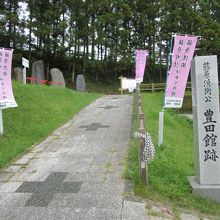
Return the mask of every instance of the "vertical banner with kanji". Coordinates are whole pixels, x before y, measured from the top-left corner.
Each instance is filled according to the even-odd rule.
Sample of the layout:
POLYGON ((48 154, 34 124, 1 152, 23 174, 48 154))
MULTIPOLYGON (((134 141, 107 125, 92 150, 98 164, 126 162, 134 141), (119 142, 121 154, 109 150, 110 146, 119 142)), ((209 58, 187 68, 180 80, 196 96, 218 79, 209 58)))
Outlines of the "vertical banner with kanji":
POLYGON ((174 43, 173 50, 171 54, 171 65, 167 75, 167 82, 165 94, 165 102, 164 107, 169 108, 181 108, 182 106, 186 85, 190 69, 191 63, 195 49, 197 41, 197 36, 190 36, 184 35, 186 36, 175 35, 174 38, 174 43))
POLYGON ((145 69, 147 55, 147 51, 145 50, 136 50, 136 73, 135 78, 137 83, 139 83, 143 82, 144 73, 145 69))
POLYGON ((11 72, 12 58, 13 50, 6 49, 2 48, 1 50, 0 48, 0 110, 3 109, 15 107, 17 107, 17 103, 15 101, 12 89, 11 76, 11 72))

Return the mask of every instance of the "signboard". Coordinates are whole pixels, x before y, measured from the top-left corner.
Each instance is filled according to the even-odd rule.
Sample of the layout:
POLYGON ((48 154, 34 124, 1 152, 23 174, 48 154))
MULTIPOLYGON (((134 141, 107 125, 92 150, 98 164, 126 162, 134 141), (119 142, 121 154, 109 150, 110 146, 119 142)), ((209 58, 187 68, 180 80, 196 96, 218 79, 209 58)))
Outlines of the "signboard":
POLYGON ((167 77, 167 82, 165 94, 165 102, 164 106, 167 108, 181 108, 182 106, 186 85, 193 56, 197 41, 197 36, 186 36, 188 35, 183 36, 175 35, 174 38, 174 43, 173 50, 171 54, 171 64, 167 77))
POLYGON ((122 81, 122 89, 125 89, 123 90, 128 89, 130 91, 134 91, 132 90, 136 89, 136 80, 135 79, 131 79, 123 78, 122 81))
POLYGON ((29 60, 26 59, 22 57, 22 65, 27 68, 29 68, 29 60))
POLYGON ((147 51, 145 50, 136 50, 136 73, 135 78, 137 83, 139 83, 143 82, 144 73, 145 69, 147 55, 147 51))
POLYGON ((0 48, 0 110, 3 109, 14 107, 17 107, 17 103, 15 102, 12 89, 11 78, 11 70, 12 58, 13 50, 6 49, 2 48, 1 50, 0 48))

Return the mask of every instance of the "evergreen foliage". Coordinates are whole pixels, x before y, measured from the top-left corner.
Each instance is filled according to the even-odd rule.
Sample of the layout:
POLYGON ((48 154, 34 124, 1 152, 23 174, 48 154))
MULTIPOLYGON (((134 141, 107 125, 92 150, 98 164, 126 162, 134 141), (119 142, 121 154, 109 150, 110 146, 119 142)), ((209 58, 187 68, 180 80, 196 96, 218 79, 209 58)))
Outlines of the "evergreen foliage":
POLYGON ((145 82, 152 82, 165 81, 166 71, 166 66, 169 50, 169 42, 172 33, 191 34, 203 36, 198 46, 197 54, 202 55, 213 54, 220 55, 220 5, 219 1, 211 0, 183 0, 179 1, 171 0, 136 0, 132 1, 126 0, 27 0, 5 0, 0 2, 0 47, 15 48, 14 65, 20 65, 22 55, 32 61, 42 58, 49 68, 57 67, 66 73, 67 77, 71 78, 72 69, 74 69, 76 74, 83 73, 92 81, 112 81, 118 78, 119 75, 130 77, 134 76, 134 53, 137 48, 147 49, 149 53, 148 66, 145 76, 145 82))

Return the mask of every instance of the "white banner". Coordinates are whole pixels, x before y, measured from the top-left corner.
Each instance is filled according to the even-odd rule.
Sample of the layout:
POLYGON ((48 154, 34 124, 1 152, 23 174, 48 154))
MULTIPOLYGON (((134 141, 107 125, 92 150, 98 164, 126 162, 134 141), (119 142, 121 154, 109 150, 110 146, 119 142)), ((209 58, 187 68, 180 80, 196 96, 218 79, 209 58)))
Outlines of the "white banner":
POLYGON ((17 103, 15 102, 13 93, 12 89, 11 76, 11 70, 12 58, 13 50, 10 50, 2 48, 1 50, 0 48, 0 109, 4 109, 13 107, 17 107, 17 103))

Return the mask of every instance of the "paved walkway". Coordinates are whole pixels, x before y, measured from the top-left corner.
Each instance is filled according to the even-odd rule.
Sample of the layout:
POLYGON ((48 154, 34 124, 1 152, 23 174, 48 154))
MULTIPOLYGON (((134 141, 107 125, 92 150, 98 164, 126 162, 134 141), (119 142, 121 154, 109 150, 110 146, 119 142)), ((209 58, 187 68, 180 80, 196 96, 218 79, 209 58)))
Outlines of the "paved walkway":
POLYGON ((81 219, 110 220, 123 218, 123 202, 124 182, 122 178, 123 164, 127 149, 127 146, 130 134, 132 111, 132 96, 105 96, 85 108, 71 120, 66 124, 57 130, 50 136, 41 143, 36 146, 27 154, 0 173, 0 219, 81 219))

